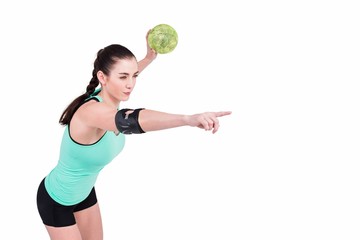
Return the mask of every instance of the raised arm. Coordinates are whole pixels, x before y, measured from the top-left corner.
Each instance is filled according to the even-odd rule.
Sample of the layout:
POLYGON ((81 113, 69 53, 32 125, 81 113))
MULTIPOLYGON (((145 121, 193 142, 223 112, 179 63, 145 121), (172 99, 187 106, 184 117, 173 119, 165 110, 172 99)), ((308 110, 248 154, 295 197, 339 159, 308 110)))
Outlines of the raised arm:
POLYGON ((156 51, 150 48, 148 41, 148 37, 150 30, 149 30, 146 35, 146 37, 147 53, 145 57, 146 58, 144 58, 138 62, 139 73, 140 72, 142 72, 157 56, 157 55, 156 51))

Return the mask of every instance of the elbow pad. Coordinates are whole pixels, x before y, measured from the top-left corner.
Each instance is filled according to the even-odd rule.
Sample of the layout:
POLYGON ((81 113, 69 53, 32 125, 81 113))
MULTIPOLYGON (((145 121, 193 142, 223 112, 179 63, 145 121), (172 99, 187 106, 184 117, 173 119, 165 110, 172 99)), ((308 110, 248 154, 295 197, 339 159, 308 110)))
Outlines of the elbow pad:
POLYGON ((138 134, 145 133, 138 122, 139 112, 145 108, 134 109, 122 109, 117 112, 115 116, 115 120, 116 126, 119 131, 120 132, 124 134, 138 134))

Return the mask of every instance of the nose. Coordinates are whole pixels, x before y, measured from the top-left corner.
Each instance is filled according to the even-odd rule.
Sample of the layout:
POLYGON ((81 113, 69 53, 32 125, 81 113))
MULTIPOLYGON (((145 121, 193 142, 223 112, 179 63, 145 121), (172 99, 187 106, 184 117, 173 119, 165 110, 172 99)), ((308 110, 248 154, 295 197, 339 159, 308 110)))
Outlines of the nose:
POLYGON ((126 88, 131 89, 133 88, 134 84, 134 80, 133 79, 129 79, 126 84, 126 88))

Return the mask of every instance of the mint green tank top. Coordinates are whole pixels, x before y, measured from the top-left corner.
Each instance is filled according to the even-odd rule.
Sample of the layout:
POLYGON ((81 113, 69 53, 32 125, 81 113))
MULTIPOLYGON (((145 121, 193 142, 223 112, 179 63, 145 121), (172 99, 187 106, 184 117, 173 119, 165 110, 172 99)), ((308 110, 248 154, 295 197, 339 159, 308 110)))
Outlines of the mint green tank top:
MULTIPOLYGON (((70 135, 69 126, 65 126, 64 132, 61 144, 59 160, 57 164, 45 178, 45 187, 50 196, 57 202, 63 205, 68 206, 79 203, 87 197, 94 186, 97 178, 100 171, 118 155, 123 149, 125 142, 125 137, 123 134, 115 135, 115 133, 108 131, 95 143, 87 145, 80 144, 74 141, 70 135)), ((100 102, 103 100, 98 96, 92 96, 100 102)))

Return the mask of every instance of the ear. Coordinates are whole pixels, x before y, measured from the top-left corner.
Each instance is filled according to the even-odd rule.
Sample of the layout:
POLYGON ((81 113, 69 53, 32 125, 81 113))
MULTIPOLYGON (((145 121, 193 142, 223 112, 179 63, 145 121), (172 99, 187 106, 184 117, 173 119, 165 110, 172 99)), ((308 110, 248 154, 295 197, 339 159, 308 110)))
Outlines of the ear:
POLYGON ((102 71, 98 71, 97 73, 97 77, 99 81, 102 85, 105 85, 106 83, 106 76, 102 71))

